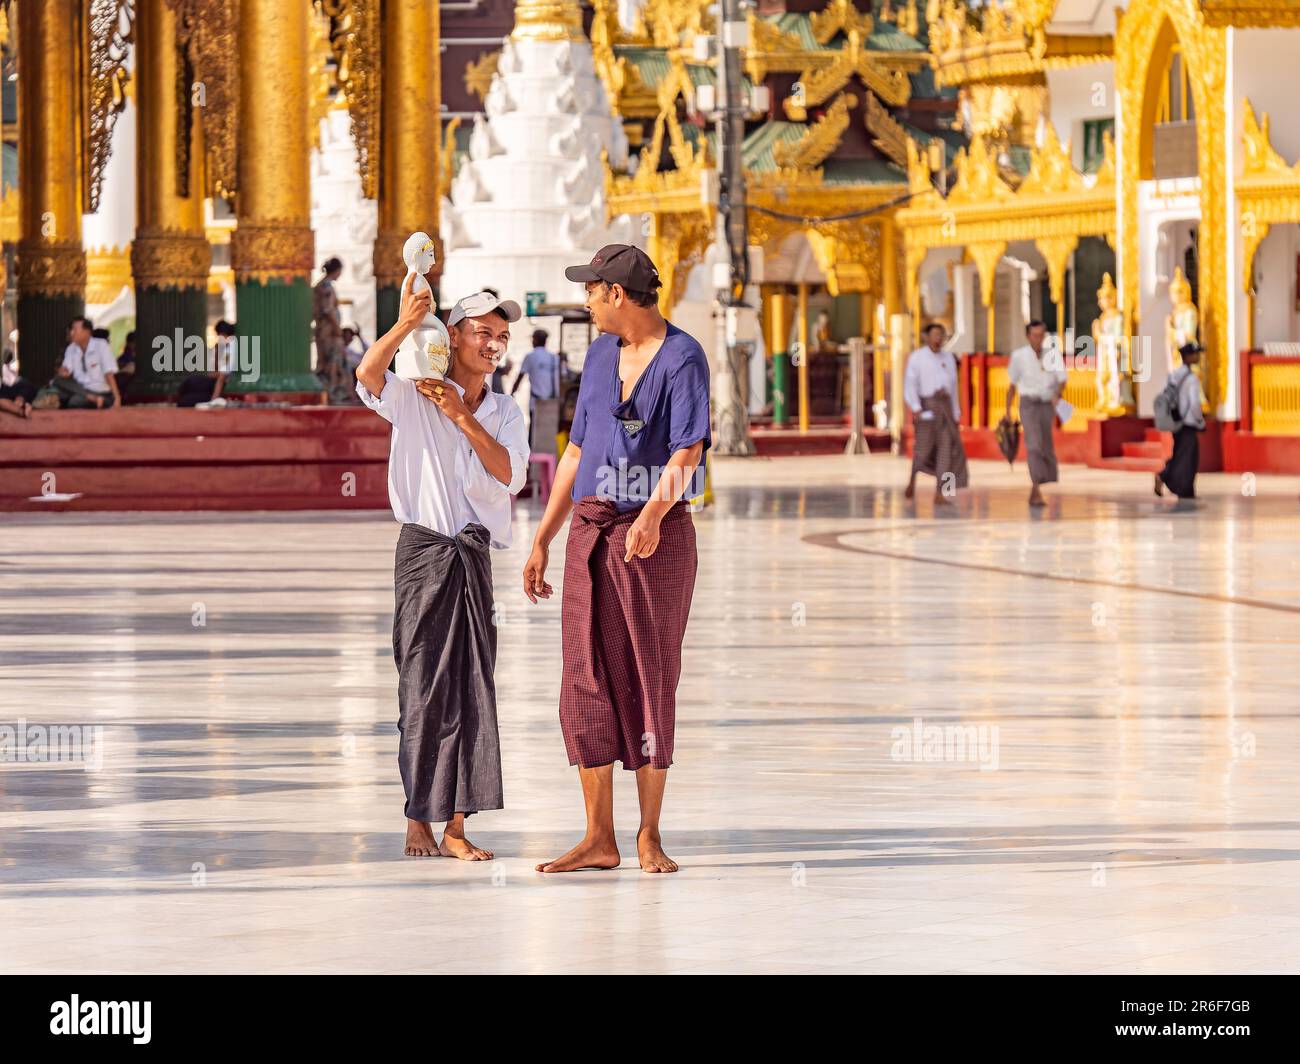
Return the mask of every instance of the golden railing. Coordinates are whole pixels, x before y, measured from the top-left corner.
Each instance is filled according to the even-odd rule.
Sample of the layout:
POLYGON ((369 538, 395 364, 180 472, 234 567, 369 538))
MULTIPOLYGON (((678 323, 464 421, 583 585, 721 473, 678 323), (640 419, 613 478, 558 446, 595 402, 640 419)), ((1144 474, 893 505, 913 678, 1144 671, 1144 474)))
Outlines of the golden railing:
POLYGON ((1247 372, 1248 394, 1243 397, 1249 410, 1248 430, 1259 435, 1300 436, 1300 358, 1287 356, 1271 356, 1248 354, 1245 358, 1247 372))

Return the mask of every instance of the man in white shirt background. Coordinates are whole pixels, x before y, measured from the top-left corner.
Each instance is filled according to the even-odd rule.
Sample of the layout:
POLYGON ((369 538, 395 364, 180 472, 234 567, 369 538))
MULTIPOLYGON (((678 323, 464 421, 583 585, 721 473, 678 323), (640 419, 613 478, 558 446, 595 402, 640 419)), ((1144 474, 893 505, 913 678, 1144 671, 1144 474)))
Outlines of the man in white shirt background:
POLYGON ((504 806, 493 673, 496 651, 490 547, 508 548, 511 536, 511 497, 524 483, 529 455, 522 413, 511 397, 489 390, 484 382, 509 344, 509 325, 521 316, 518 304, 481 292, 458 301, 447 314, 452 358, 446 379, 405 380, 387 369, 401 343, 424 320, 432 302, 429 290, 414 294, 405 287, 397 324, 367 350, 357 369, 357 392, 363 402, 391 423, 389 493, 394 515, 402 524, 395 555, 394 654, 399 676, 399 766, 406 796, 406 856, 488 860, 494 855, 465 838, 464 821, 467 815, 504 806), (443 839, 435 843, 431 824, 445 821, 443 839))
POLYGON ((532 334, 533 349, 524 357, 519 373, 512 386, 510 395, 514 395, 525 378, 529 385, 529 420, 530 444, 536 449, 537 441, 532 438, 533 425, 538 401, 556 398, 559 392, 560 361, 558 355, 548 350, 546 346, 548 334, 545 330, 537 329, 532 334))
POLYGON ((108 409, 120 403, 120 395, 116 381, 117 363, 107 340, 92 335, 93 325, 87 317, 74 318, 69 328, 69 342, 62 361, 51 384, 59 394, 62 405, 68 408, 108 409))
POLYGON ((1009 419, 1016 394, 1020 397, 1019 411, 1032 486, 1029 503, 1033 508, 1047 505, 1040 489, 1041 484, 1057 482, 1058 465, 1054 447, 1053 430, 1057 417, 1056 409, 1068 379, 1059 350, 1045 349, 1046 327, 1041 320, 1033 320, 1026 327, 1027 344, 1012 352, 1008 366, 1009 383, 1006 410, 1009 419))
POLYGON ((968 477, 966 457, 960 434, 961 413, 958 392, 958 373, 955 356, 942 348, 947 334, 943 325, 933 321, 923 329, 924 346, 912 352, 907 361, 904 379, 904 401, 913 414, 914 436, 912 470, 904 496, 908 499, 914 498, 916 475, 923 472, 936 478, 935 504, 950 504, 957 488, 967 487, 968 477))

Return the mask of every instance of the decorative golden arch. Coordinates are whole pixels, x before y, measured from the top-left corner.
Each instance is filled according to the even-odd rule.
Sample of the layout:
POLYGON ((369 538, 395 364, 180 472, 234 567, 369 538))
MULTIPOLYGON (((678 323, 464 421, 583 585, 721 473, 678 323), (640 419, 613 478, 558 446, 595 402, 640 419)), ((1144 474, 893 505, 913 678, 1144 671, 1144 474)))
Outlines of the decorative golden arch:
MULTIPOLYGON (((1177 42, 1188 68, 1196 116, 1200 217, 1198 237, 1202 336, 1207 351, 1206 388, 1211 405, 1222 403, 1229 390, 1228 300, 1233 288, 1226 274, 1228 243, 1225 202, 1233 159, 1222 150, 1225 133, 1226 30, 1208 25, 1197 0, 1149 0, 1120 14, 1115 41, 1116 83, 1120 88, 1120 204, 1123 238, 1120 249, 1121 303, 1129 335, 1141 326, 1136 317, 1139 300, 1138 185, 1151 171, 1151 151, 1160 77, 1164 74, 1168 50, 1177 42)), ((1147 323, 1147 330, 1158 328, 1161 323, 1147 323)))

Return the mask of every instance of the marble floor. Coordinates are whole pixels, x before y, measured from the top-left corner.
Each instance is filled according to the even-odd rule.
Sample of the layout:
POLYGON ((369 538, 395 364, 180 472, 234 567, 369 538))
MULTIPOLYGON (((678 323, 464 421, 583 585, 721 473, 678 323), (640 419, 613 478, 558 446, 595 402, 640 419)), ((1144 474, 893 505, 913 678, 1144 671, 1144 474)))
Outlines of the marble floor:
POLYGON ((495 555, 500 645, 498 684, 507 809, 474 817, 470 836, 496 850, 494 863, 403 859, 390 628, 393 521, 383 514, 29 514, 0 516, 0 727, 35 726, 78 725, 83 763, 0 763, 0 970, 11 972, 1272 972, 1300 970, 1300 481, 1206 476, 1198 509, 1176 513, 1152 497, 1147 476, 1066 468, 1045 513, 1028 512, 1023 469, 973 462, 972 488, 949 515, 903 503, 904 462, 875 456, 716 462, 716 505, 698 516, 700 570, 680 693, 677 754, 666 801, 665 844, 683 871, 649 877, 634 864, 635 790, 629 773, 615 778, 625 866, 612 872, 543 877, 531 868, 574 842, 583 822, 576 775, 565 761, 557 720, 559 600, 533 608, 517 589, 536 504, 517 507, 514 549, 495 555))

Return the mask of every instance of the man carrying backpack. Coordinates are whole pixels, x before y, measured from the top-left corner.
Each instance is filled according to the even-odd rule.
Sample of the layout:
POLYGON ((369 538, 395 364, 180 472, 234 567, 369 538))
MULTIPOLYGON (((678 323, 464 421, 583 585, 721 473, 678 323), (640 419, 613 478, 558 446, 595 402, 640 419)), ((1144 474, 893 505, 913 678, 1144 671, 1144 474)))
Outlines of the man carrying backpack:
POLYGON ((1198 343, 1191 342, 1179 348, 1182 364, 1169 375, 1164 388, 1154 401, 1155 428, 1173 433, 1174 444, 1173 453, 1163 470, 1155 476, 1154 491, 1157 496, 1163 496, 1165 486, 1181 500, 1195 498, 1195 478, 1199 461, 1199 433, 1205 429, 1200 382, 1193 370, 1203 349, 1198 343))

